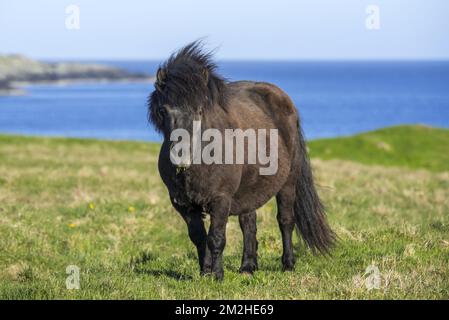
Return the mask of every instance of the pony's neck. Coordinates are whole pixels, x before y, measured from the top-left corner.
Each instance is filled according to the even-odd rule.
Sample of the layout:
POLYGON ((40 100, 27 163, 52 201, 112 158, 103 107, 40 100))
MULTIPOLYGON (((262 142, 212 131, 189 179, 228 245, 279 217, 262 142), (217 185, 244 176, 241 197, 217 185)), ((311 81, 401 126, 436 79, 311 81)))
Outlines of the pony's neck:
POLYGON ((203 115, 201 119, 202 125, 203 130, 210 129, 214 129, 223 130, 223 129, 234 128, 228 116, 226 111, 222 107, 218 105, 214 105, 211 109, 206 111, 203 115))

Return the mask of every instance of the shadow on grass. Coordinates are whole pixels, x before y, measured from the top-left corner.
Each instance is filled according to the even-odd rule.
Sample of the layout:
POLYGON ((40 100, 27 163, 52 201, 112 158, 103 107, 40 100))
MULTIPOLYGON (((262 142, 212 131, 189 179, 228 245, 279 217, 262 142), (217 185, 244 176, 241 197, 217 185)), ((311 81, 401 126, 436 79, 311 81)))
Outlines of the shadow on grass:
MULTIPOLYGON (((155 277, 167 277, 179 281, 191 281, 194 277, 188 273, 199 272, 195 266, 195 270, 188 270, 187 273, 180 270, 180 266, 184 264, 186 259, 191 260, 196 262, 196 255, 188 251, 184 257, 162 257, 152 252, 147 251, 143 251, 136 256, 131 258, 129 265, 133 272, 137 274, 154 276, 155 277)), ((258 271, 263 272, 282 272, 281 256, 267 254, 265 255, 259 256, 259 266, 258 271)), ((230 255, 224 257, 224 269, 238 275, 241 262, 241 255, 230 255)), ((296 258, 300 260, 304 259, 311 254, 307 252, 296 253, 296 258)))
POLYGON ((193 277, 176 271, 170 270, 155 270, 141 269, 137 269, 139 270, 134 270, 136 273, 141 274, 150 275, 156 277, 167 277, 180 281, 189 281, 193 279, 193 277))
MULTIPOLYGON (((265 272, 278 272, 282 270, 281 257, 269 254, 264 255, 259 255, 258 260, 258 271, 265 272)), ((223 261, 225 269, 229 271, 234 273, 238 273, 241 265, 241 255, 228 255, 230 256, 225 256, 223 261)))
POLYGON ((129 265, 133 271, 138 274, 148 275, 156 277, 168 277, 180 281, 188 281, 193 279, 193 277, 184 273, 175 270, 180 264, 180 258, 176 258, 162 259, 157 255, 153 253, 148 251, 144 251, 137 256, 131 258, 129 265))

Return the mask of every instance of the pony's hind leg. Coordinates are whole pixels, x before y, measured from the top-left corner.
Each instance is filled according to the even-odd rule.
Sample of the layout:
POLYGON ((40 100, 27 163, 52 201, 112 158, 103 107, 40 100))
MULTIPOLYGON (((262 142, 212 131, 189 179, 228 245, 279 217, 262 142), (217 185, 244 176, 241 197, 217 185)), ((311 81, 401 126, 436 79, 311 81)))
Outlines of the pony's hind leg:
POLYGON ((292 237, 293 231, 295 224, 294 212, 295 190, 295 184, 287 182, 279 192, 276 197, 277 205, 277 218, 280 229, 282 236, 283 250, 282 259, 283 271, 289 271, 294 270, 295 263, 295 259, 293 250, 292 237))
POLYGON ((257 229, 256 224, 256 211, 251 212, 239 215, 239 222, 243 235, 243 242, 244 242, 242 259, 241 266, 239 271, 242 273, 247 273, 252 274, 258 268, 257 257, 257 251, 258 243, 256 237, 256 233, 257 229))

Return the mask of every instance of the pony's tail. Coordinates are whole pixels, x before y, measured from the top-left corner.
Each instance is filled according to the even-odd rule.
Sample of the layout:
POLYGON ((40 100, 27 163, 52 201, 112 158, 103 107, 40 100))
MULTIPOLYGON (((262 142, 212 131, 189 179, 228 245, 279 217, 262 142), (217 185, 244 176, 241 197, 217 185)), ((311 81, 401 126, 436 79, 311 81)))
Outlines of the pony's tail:
POLYGON ((301 129, 299 129, 299 149, 300 173, 296 183, 296 196, 294 206, 294 213, 297 230, 301 235, 306 244, 310 247, 313 253, 317 253, 328 254, 330 250, 336 242, 336 235, 331 229, 326 220, 324 207, 320 200, 315 187, 311 168, 306 146, 301 129))

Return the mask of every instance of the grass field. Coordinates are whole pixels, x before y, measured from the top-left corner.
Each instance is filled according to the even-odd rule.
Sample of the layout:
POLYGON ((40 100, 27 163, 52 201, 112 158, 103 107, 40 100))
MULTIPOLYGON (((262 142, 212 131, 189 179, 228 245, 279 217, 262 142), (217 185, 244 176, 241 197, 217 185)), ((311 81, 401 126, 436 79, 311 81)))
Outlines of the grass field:
POLYGON ((312 141, 309 145, 320 194, 326 203, 330 223, 341 239, 331 258, 313 256, 296 237, 297 268, 293 273, 281 273, 280 255, 282 248, 275 215, 275 205, 272 201, 258 211, 259 269, 252 278, 238 274, 242 247, 241 234, 236 217, 231 217, 227 231, 227 246, 225 250, 225 280, 221 282, 199 276, 195 249, 188 238, 185 224, 171 206, 165 189, 157 173, 156 164, 159 145, 146 143, 0 136, 0 298, 5 299, 115 299, 120 298, 183 299, 259 299, 270 298, 279 299, 330 298, 334 299, 449 298, 449 131, 423 127, 412 126, 390 128, 353 137, 312 141), (74 264, 80 268, 80 290, 66 290, 66 267, 74 264), (368 290, 366 283, 373 275, 364 273, 371 264, 379 269, 380 287, 368 290))

